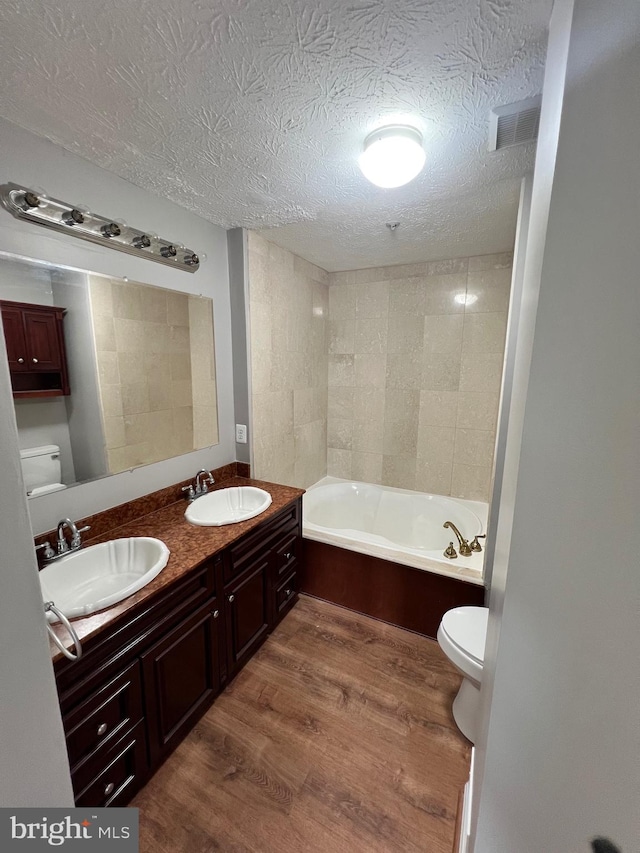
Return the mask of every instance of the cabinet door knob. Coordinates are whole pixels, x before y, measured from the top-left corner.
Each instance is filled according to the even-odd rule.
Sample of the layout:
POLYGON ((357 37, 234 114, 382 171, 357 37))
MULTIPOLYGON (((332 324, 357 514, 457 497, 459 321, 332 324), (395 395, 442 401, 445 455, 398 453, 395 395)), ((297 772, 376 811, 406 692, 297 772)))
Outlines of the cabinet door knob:
POLYGON ((24 358, 21 357, 17 359, 17 362, 20 364, 24 363, 24 358))
POLYGON ((114 790, 115 789, 115 785, 112 781, 105 786, 104 791, 104 796, 106 797, 110 795, 114 790))
POLYGON ((214 619, 217 619, 219 615, 219 611, 217 609, 213 611, 213 615, 212 613, 214 619))
POLYGON ((292 589, 286 589, 285 591, 285 595, 286 597, 290 597, 292 591, 290 590, 292 589))
POLYGON ((231 603, 235 600, 235 596, 232 594, 228 596, 228 600, 230 604, 231 603))
POLYGON ((104 735, 107 731, 109 726, 105 723, 103 723, 98 726, 97 733, 100 736, 104 735))
POLYGON ((34 357, 33 359, 32 357, 32 361, 35 365, 36 364, 38 363, 38 359, 34 357))

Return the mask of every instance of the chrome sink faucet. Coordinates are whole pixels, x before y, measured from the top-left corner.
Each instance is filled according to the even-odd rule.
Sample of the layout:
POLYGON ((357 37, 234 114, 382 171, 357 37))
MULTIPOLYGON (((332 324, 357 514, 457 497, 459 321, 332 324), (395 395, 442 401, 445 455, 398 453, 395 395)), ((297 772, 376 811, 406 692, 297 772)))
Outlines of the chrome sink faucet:
POLYGON ((186 492, 187 501, 191 502, 209 492, 209 486, 215 483, 214 478, 210 471, 201 468, 197 473, 195 477, 194 483, 188 485, 182 488, 182 492, 186 492))
POLYGON ((56 549, 54 550, 48 541, 36 546, 36 551, 43 549, 43 562, 47 564, 79 549, 82 547, 82 539, 81 534, 89 530, 90 526, 85 526, 79 529, 74 521, 68 518, 60 520, 57 526, 57 532, 56 549), (71 534, 70 542, 66 540, 65 533, 65 528, 68 528, 71 534))

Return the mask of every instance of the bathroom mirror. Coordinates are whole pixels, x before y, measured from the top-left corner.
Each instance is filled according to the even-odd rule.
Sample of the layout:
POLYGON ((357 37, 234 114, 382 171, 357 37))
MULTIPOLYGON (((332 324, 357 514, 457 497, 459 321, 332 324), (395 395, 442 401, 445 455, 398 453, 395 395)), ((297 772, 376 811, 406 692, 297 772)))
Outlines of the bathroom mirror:
MULTIPOLYGON (((36 480, 25 479, 31 497, 218 444, 218 428, 212 299, 76 269, 60 267, 0 252, 0 294, 14 394, 14 404, 23 466, 36 480), (16 373, 25 367, 11 351, 11 334, 6 315, 7 303, 21 303, 26 319, 33 314, 30 305, 64 308, 62 324, 63 347, 69 393, 18 391, 29 381, 16 373), (32 453, 36 448, 47 449, 46 453, 32 453)), ((26 357, 31 372, 39 369, 38 359, 26 357)))

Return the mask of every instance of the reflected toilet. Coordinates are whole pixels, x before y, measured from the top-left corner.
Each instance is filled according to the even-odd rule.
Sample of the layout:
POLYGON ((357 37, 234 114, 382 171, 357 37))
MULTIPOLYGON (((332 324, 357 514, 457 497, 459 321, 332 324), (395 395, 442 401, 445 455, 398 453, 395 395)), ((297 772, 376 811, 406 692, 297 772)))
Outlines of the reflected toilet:
POLYGON ((28 497, 34 497, 62 490, 67 487, 61 483, 61 472, 60 449, 55 445, 43 445, 38 447, 27 448, 20 451, 21 465, 26 492, 28 497))

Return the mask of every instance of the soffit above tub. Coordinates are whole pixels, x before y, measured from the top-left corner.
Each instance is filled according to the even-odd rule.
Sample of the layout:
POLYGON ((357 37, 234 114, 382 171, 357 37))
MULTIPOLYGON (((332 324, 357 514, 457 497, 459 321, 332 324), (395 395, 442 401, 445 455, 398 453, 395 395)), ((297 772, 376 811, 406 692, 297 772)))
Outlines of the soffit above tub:
POLYGON ((512 247, 520 178, 533 168, 533 144, 491 153, 486 149, 490 108, 536 95, 541 89, 550 0, 273 0, 139 0, 132 6, 130 0, 56 0, 4 0, 0 33, 0 114, 156 194, 168 198, 219 225, 263 229, 267 237, 330 271, 501 251, 512 247), (416 116, 427 150, 427 165, 415 182, 395 190, 381 190, 368 183, 356 165, 365 134, 379 125, 416 116), (383 223, 400 220, 401 226, 391 233, 383 223))

